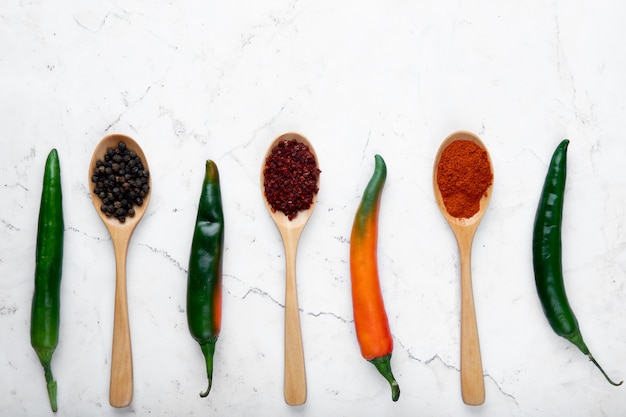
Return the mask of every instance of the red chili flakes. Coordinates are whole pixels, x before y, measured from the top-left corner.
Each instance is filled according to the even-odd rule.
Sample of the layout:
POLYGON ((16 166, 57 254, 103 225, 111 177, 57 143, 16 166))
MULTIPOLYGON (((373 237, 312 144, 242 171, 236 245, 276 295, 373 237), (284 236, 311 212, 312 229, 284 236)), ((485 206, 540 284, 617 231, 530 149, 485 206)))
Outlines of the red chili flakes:
POLYGON ((321 172, 318 168, 313 154, 307 145, 293 139, 281 142, 272 149, 265 162, 264 175, 264 181, 265 195, 271 207, 273 212, 281 211, 291 220, 297 216, 298 212, 309 208, 313 202, 313 198, 319 191, 317 184, 321 172))

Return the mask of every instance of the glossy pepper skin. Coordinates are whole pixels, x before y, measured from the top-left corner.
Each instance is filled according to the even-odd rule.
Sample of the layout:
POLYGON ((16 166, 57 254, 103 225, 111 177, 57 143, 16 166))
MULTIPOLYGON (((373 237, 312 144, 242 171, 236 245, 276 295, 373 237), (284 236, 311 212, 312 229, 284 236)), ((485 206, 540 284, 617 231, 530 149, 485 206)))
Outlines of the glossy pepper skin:
POLYGON ((208 381, 208 388, 199 395, 204 398, 209 394, 212 384, 213 360, 216 342, 219 336, 221 327, 222 293, 222 271, 224 236, 224 222, 218 169, 214 161, 208 160, 206 164, 206 168, 193 236, 188 272, 187 297, 187 316, 189 329, 192 336, 199 344, 205 358, 208 381))
POLYGON ((568 340, 581 350, 600 370, 607 380, 614 385, 622 385, 612 381, 592 356, 584 341, 576 318, 567 298, 563 281, 561 229, 566 177, 566 159, 569 140, 564 139, 557 147, 553 154, 545 180, 535 219, 533 234, 533 265, 537 292, 545 315, 550 325, 556 334, 568 340))
POLYGON ((400 394, 400 388, 392 373, 390 362, 393 348, 393 340, 391 334, 380 288, 377 260, 378 220, 381 195, 387 172, 385 162, 380 155, 375 155, 375 170, 364 192, 354 220, 350 243, 350 264, 354 318, 357 337, 363 357, 375 365, 378 370, 387 380, 391 384, 393 401, 397 401, 400 394))
POLYGON ((32 302, 30 335, 32 345, 44 369, 45 376, 50 404, 52 411, 57 412, 57 384, 53 377, 51 369, 51 360, 58 343, 60 322, 60 287, 62 271, 64 228, 60 166, 56 149, 52 149, 47 158, 43 180, 43 184, 38 221, 38 228, 36 248, 36 259, 34 291, 32 302))

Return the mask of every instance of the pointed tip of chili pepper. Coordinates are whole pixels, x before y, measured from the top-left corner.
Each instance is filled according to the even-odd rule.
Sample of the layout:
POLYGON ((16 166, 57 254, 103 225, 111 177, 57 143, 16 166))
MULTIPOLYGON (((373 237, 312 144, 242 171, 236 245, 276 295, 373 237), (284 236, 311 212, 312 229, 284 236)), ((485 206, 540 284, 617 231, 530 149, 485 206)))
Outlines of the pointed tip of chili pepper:
POLYGON ((46 165, 48 166, 52 166, 56 169, 58 168, 59 160, 59 158, 58 153, 56 148, 53 148, 49 153, 46 160, 46 165))
POLYGON ((377 168, 384 171, 385 175, 386 173, 386 164, 383 158, 380 154, 375 154, 375 160, 376 168, 377 168))
POLYGON ((591 354, 592 353, 588 353, 587 355, 589 359, 601 372, 610 384, 614 386, 619 386, 623 384, 623 380, 618 383, 614 382, 607 374, 591 354))
POLYGON ((212 160, 207 160, 205 166, 206 171, 205 174, 207 178, 213 181, 216 179, 219 179, 219 175, 218 170, 216 163, 212 160))
POLYGON ((375 358, 370 360, 370 361, 390 384, 392 392, 392 399, 394 402, 398 400, 400 395, 400 389, 399 385, 395 379, 392 372, 390 362, 391 354, 389 354, 384 356, 375 358))

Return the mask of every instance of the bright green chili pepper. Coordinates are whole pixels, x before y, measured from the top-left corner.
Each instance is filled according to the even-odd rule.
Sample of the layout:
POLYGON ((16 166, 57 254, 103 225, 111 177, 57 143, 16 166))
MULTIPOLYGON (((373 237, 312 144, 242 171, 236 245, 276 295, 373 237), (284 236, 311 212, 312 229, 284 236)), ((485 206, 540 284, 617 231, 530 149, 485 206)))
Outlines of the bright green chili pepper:
POLYGON ((36 250, 35 282, 32 302, 30 335, 32 345, 44 369, 49 399, 52 411, 57 412, 57 384, 53 377, 51 369, 51 358, 58 343, 60 320, 60 288, 62 269, 64 228, 60 167, 57 150, 53 148, 47 158, 43 180, 43 186, 40 205, 36 250))
POLYGON ((206 169, 192 242, 188 273, 187 298, 187 314, 188 324, 192 337, 199 343, 205 358, 208 381, 208 387, 205 392, 200 393, 200 397, 205 397, 209 394, 212 384, 213 359, 215 350, 215 345, 219 335, 221 326, 222 292, 222 268, 224 233, 224 220, 218 170, 216 164, 209 159, 206 163, 206 169))
POLYGON ((568 340, 581 350, 598 368, 609 382, 614 385, 621 385, 622 382, 616 383, 612 381, 592 356, 582 337, 577 320, 568 302, 563 282, 562 263, 561 228, 565 185, 566 179, 566 156, 569 140, 564 139, 555 150, 546 176, 535 219, 533 235, 533 264, 537 291, 545 314, 549 323, 556 334, 568 340))

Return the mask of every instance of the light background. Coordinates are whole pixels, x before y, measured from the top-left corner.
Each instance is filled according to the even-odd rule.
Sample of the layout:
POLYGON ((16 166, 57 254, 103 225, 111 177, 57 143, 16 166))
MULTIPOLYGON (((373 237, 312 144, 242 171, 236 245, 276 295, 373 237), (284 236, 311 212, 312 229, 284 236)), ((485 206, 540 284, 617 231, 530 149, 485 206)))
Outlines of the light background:
POLYGON ((0 128, 0 416, 50 416, 42 369, 29 342, 37 218, 45 157, 53 146, 59 150, 64 195, 65 231, 60 342, 52 362, 58 385, 58 416, 382 416, 622 416, 626 408, 626 387, 613 388, 576 348, 554 334, 542 314, 532 275, 531 234, 536 205, 550 157, 561 138, 570 138, 563 232, 565 279, 569 297, 591 351, 613 378, 626 379, 626 189, 625 185, 626 5, 610 0, 426 1, 89 1, 3 1, 0 10, 0 128), (474 290, 486 386, 486 403, 480 407, 467 407, 461 401, 459 369, 459 259, 453 235, 436 207, 432 189, 432 161, 443 138, 461 128, 478 134, 490 150, 496 178, 490 207, 475 237, 473 259, 474 290), (125 133, 139 142, 147 155, 154 183, 150 205, 130 244, 127 273, 135 381, 132 406, 116 411, 108 403, 115 266, 111 241, 89 198, 88 164, 97 142, 109 133, 125 133), (308 402, 292 409, 282 401, 284 260, 281 238, 262 204, 259 181, 262 157, 273 137, 296 130, 314 143, 323 173, 317 207, 302 237, 298 254, 298 286, 308 383, 308 402), (362 191, 372 172, 376 152, 387 160, 388 176, 381 207, 379 247, 380 280, 395 344, 392 366, 402 389, 400 400, 393 404, 387 382, 360 356, 353 325, 348 257, 350 228, 362 191), (205 160, 214 159, 220 170, 227 231, 224 270, 223 330, 217 346, 213 390, 207 399, 198 398, 207 381, 200 349, 188 333, 185 311, 186 270, 205 160))

